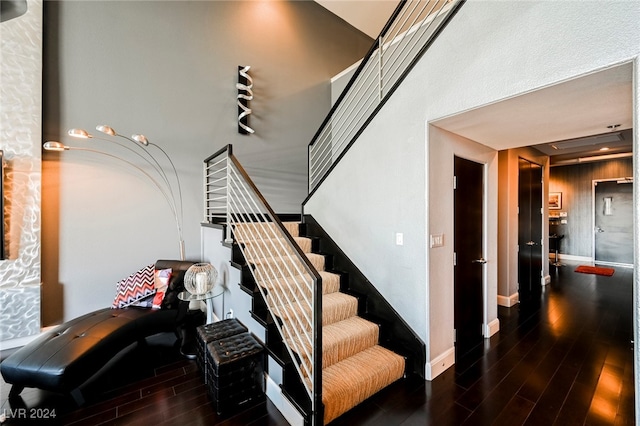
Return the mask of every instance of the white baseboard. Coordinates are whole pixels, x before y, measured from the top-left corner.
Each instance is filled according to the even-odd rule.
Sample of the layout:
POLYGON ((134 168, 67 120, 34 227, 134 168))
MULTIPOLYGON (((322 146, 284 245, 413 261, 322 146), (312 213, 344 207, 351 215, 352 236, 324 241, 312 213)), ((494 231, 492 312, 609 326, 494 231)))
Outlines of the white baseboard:
POLYGON ((0 342, 0 351, 5 350, 12 349, 24 346, 39 336, 37 335, 25 336, 27 337, 18 338, 0 342))
POLYGON ((499 306, 507 307, 511 307, 519 303, 519 295, 517 292, 513 294, 507 297, 507 296, 498 295, 497 298, 497 302, 499 306))
MULTIPOLYGON (((571 261, 581 262, 592 263, 593 261, 593 257, 587 256, 580 256, 565 254, 560 254, 559 253, 558 258, 561 262, 562 260, 571 261)), ((551 259, 553 259, 553 256, 550 256, 551 259)))
POLYGON ((282 393, 281 388, 270 378, 268 374, 265 374, 266 380, 266 394, 267 396, 291 426, 304 426, 304 418, 299 412, 282 393))
POLYGON ((455 363, 455 349, 456 348, 452 347, 445 352, 426 364, 425 376, 427 380, 432 380, 441 374, 455 363))
POLYGON ((39 337, 43 333, 55 327, 56 326, 49 326, 41 329, 40 334, 32 335, 5 341, 0 341, 0 350, 5 350, 12 349, 24 346, 39 337))
POLYGON ((495 334, 500 330, 500 325, 499 318, 498 320, 497 318, 487 324, 483 325, 484 331, 483 329, 483 334, 484 338, 489 338, 495 334))

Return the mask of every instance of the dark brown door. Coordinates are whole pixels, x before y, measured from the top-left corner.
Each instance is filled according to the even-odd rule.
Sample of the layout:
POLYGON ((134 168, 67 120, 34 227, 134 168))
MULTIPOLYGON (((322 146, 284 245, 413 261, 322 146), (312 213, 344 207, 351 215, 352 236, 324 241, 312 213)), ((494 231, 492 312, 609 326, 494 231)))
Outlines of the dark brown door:
POLYGON ((519 300, 523 302, 537 298, 541 292, 542 264, 542 166, 520 158, 519 163, 518 233, 519 237, 518 254, 519 300))
POLYGON ((483 303, 482 304, 484 266, 486 262, 483 257, 483 205, 484 165, 455 156, 454 163, 455 184, 454 207, 454 247, 455 255, 454 278, 454 324, 456 331, 456 357, 463 356, 476 346, 482 343, 483 303))

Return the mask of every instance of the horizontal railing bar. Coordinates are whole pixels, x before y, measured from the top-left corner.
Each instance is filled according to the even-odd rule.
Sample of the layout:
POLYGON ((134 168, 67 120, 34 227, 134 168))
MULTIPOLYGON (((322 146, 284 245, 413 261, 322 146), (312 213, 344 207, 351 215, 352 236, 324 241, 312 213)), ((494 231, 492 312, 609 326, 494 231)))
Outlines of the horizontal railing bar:
POLYGON ((211 201, 226 200, 227 198, 227 196, 226 195, 221 197, 207 198, 207 201, 211 201))

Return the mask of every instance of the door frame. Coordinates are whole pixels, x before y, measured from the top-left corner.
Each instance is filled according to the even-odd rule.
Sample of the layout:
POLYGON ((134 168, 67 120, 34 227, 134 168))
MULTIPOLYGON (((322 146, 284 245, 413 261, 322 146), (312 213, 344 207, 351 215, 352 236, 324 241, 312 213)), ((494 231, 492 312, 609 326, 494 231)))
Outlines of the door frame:
MULTIPOLYGON (((608 182, 624 180, 628 180, 630 177, 620 177, 618 178, 596 179, 592 179, 592 195, 591 200, 592 204, 591 213, 592 218, 591 223, 591 234, 592 250, 591 257, 595 265, 596 259, 596 243, 595 239, 596 215, 596 187, 599 182, 608 182)), ((631 264, 612 262, 601 262, 603 261, 597 263, 599 264, 609 266, 613 266, 625 268, 629 268, 633 269, 634 265, 633 263, 631 264)), ((631 183, 635 183, 633 177, 631 177, 631 183)))

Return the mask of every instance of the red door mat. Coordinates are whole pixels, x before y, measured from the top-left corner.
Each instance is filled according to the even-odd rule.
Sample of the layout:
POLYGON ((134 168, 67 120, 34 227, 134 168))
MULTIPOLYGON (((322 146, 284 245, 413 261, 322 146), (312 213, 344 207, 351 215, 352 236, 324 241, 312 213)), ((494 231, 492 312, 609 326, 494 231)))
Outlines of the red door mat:
POLYGON ((616 270, 612 268, 598 267, 592 266, 583 265, 576 267, 575 272, 583 273, 600 275, 607 276, 612 276, 616 270))

